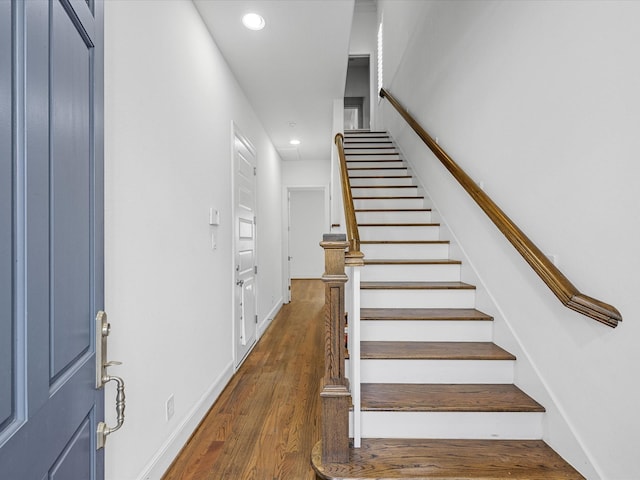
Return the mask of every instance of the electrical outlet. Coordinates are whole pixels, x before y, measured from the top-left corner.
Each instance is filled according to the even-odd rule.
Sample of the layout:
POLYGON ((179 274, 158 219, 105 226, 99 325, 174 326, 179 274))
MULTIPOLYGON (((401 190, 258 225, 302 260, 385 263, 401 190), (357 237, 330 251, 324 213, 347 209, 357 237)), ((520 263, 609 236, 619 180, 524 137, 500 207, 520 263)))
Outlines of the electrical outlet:
POLYGON ((169 421, 173 417, 175 412, 175 407, 174 396, 172 393, 167 400, 166 403, 166 420, 169 421))

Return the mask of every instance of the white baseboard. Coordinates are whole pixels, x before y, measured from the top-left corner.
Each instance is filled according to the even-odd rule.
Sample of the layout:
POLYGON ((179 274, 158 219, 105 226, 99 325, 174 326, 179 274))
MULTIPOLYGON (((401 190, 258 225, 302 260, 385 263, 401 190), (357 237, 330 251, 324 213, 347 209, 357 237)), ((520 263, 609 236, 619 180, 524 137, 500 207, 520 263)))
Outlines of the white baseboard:
POLYGON ((283 303, 283 299, 281 296, 275 303, 270 311, 258 326, 258 337, 260 338, 264 333, 267 329, 271 323, 282 307, 283 303))
POLYGON ((179 453, 208 411, 230 380, 234 373, 233 362, 231 361, 201 398, 194 406, 182 422, 173 433, 159 449, 142 471, 136 478, 139 480, 159 480, 179 453))

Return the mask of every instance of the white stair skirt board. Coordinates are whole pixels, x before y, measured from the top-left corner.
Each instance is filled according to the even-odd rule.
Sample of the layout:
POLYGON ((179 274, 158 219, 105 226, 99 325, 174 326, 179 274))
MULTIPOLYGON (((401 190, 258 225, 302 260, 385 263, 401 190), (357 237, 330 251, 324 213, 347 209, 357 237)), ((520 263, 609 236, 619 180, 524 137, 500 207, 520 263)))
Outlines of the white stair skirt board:
POLYGON ((361 383, 393 383, 416 384, 457 384, 461 383, 482 384, 509 384, 514 382, 514 360, 444 360, 390 359, 361 359, 361 383))
POLYGON ((440 227, 437 225, 413 226, 366 226, 360 225, 358 228, 361 240, 439 240, 440 227))
POLYGON ((391 210, 387 211, 356 211, 356 218, 358 223, 389 223, 393 222, 404 223, 431 223, 431 212, 428 210, 417 210, 413 211, 409 210, 406 211, 391 210))
POLYGON ((379 243, 377 244, 361 244, 361 251, 365 254, 365 258, 370 259, 388 259, 390 258, 399 259, 428 258, 433 259, 445 259, 449 258, 449 243, 419 244, 387 244, 379 243))
POLYGON ((354 208, 359 210, 363 209, 390 208, 396 209, 419 208, 425 208, 425 202, 423 198, 417 197, 415 198, 391 199, 380 198, 378 199, 360 199, 354 198, 354 208))
POLYGON ((399 305, 405 308, 475 308, 475 290, 471 289, 438 289, 434 290, 416 289, 396 289, 392 290, 370 289, 361 290, 361 304, 362 308, 398 308, 399 305))
POLYGON ((396 177, 391 177, 377 178, 373 177, 365 178, 350 178, 350 183, 352 187, 363 186, 384 186, 415 185, 411 177, 406 177, 398 176, 396 177))
POLYGON ((375 168, 371 169, 365 168, 358 168, 357 164, 354 168, 349 168, 349 176, 365 176, 369 177, 384 176, 405 176, 409 173, 405 166, 401 164, 398 164, 393 167, 389 168, 375 168))
POLYGON ((374 161, 368 160, 363 159, 359 161, 355 161, 347 160, 347 165, 348 169, 367 168, 383 169, 388 168, 406 167, 403 162, 399 161, 392 161, 392 159, 386 159, 386 158, 378 161, 374 161))
POLYGON ((493 321, 429 320, 361 320, 361 341, 447 341, 470 342, 490 342, 493 338, 493 321))
POLYGON ((362 438, 420 438, 465 439, 512 439, 533 440, 542 439, 542 412, 384 412, 362 411, 362 438))
POLYGON ((362 281, 460 281, 460 264, 402 264, 398 265, 366 265, 362 272, 362 281))
POLYGON ((418 189, 416 186, 400 187, 375 187, 371 188, 365 187, 356 187, 352 186, 352 197, 361 197, 365 196, 370 197, 418 197, 418 189))

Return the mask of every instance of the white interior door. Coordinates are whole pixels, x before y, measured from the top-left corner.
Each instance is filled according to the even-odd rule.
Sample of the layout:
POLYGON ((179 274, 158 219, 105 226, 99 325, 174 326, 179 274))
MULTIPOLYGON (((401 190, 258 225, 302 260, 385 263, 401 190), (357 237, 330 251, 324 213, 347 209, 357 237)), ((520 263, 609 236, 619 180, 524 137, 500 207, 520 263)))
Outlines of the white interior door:
POLYGON ((234 261, 235 274, 234 279, 234 326, 235 360, 236 366, 240 365, 256 341, 257 335, 256 259, 255 196, 255 172, 256 163, 255 150, 247 139, 235 131, 234 138, 234 261))
POLYGON ((325 219, 325 190, 319 188, 290 190, 289 213, 289 252, 290 278, 298 279, 311 278, 320 278, 324 270, 324 256, 323 251, 319 244, 323 236, 328 230, 325 219))

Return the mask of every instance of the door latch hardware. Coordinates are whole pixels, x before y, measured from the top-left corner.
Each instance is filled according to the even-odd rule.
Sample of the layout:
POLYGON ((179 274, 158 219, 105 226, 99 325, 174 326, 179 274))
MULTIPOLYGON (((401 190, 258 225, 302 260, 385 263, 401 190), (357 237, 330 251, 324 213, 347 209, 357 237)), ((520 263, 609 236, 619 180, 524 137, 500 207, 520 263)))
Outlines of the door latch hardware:
POLYGON ((96 317, 96 388, 100 390, 107 382, 114 381, 117 383, 116 396, 116 409, 117 421, 116 426, 110 427, 104 422, 99 422, 97 429, 97 441, 96 448, 99 450, 105 446, 107 436, 121 428, 125 419, 124 413, 126 404, 125 391, 125 385, 122 378, 114 375, 107 374, 107 368, 113 366, 120 365, 123 363, 116 361, 107 361, 107 338, 110 333, 111 326, 107 321, 107 314, 103 311, 99 311, 96 317))

